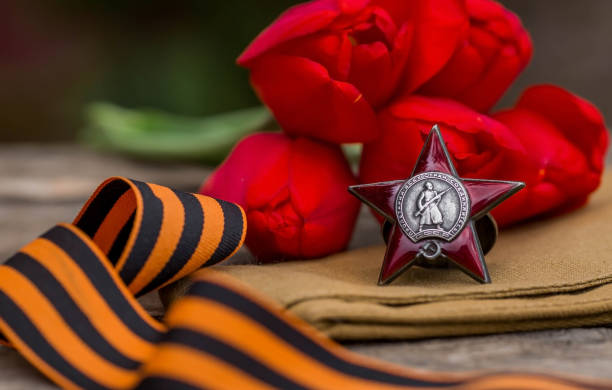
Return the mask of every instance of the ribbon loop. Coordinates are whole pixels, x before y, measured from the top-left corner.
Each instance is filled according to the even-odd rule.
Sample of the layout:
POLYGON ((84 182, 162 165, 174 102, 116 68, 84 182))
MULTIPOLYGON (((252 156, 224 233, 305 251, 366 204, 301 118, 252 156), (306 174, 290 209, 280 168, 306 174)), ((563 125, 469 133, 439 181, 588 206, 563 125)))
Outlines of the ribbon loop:
POLYGON ((200 267, 213 265, 231 256, 242 244, 246 229, 246 222, 243 210, 237 205, 205 196, 181 192, 161 186, 114 176, 100 185, 75 219, 74 224, 90 237, 108 258, 132 293, 138 295, 154 290, 191 273, 200 267))

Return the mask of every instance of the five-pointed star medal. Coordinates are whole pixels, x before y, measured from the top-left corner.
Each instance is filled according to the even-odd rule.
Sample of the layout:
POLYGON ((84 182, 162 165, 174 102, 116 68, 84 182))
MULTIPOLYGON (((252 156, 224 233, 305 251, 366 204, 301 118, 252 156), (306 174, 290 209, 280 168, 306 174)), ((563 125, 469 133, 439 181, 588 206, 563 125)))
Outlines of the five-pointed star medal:
POLYGON ((349 186, 350 192, 382 215, 393 224, 378 283, 382 285, 389 283, 414 264, 421 262, 450 261, 471 277, 482 283, 490 283, 490 278, 476 231, 474 222, 504 200, 524 187, 524 183, 519 182, 460 178, 457 173, 447 150, 437 125, 432 128, 424 145, 410 178, 404 180, 349 186))

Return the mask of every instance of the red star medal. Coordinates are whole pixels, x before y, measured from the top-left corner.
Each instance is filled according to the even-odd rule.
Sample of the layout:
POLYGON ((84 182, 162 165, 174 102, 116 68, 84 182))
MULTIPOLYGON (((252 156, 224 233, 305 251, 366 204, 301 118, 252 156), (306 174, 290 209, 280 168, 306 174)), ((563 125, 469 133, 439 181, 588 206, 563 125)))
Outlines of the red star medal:
POLYGON ((491 279, 488 273, 483 253, 475 227, 475 222, 498 204, 524 187, 524 183, 518 182, 459 178, 437 125, 434 125, 424 145, 411 176, 404 180, 357 185, 349 187, 350 192, 382 215, 393 224, 389 237, 388 244, 378 283, 383 284, 389 283, 413 265, 421 263, 451 262, 474 279, 483 283, 490 283, 491 279))

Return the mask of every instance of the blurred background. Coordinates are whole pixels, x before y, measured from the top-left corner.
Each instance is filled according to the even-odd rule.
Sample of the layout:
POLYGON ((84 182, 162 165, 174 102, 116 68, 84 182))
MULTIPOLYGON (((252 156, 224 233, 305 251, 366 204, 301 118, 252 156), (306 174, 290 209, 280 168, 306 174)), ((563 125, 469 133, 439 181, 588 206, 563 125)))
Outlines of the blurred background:
MULTIPOLYGON (((143 1, 139 0, 57 1, 0 1, 0 142, 52 142, 73 140, 84 123, 84 108, 89 102, 102 100, 133 108, 155 108, 182 115, 201 116, 258 105, 257 100, 250 88, 246 71, 235 66, 235 59, 251 40, 282 11, 298 1, 282 0, 207 0, 143 1)), ((594 102, 608 118, 612 113, 612 0, 577 1, 573 0, 503 0, 504 4, 519 15, 532 35, 535 51, 531 64, 502 100, 500 106, 511 105, 525 86, 534 83, 557 83, 594 102)))

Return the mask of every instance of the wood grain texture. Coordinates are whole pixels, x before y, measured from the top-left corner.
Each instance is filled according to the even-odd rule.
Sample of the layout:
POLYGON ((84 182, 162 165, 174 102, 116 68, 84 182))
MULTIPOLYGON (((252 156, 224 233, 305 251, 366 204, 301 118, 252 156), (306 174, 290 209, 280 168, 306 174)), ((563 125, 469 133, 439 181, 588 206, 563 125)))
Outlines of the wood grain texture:
MULTIPOLYGON (((195 191, 211 169, 203 167, 172 164, 151 164, 127 160, 118 156, 101 154, 77 146, 65 145, 44 146, 28 145, 0 145, 0 262, 47 229, 60 221, 71 221, 90 194, 104 178, 117 175, 153 182, 187 191, 195 191)), ((505 370, 555 371, 570 374, 612 379, 612 328, 590 328, 518 333, 488 336, 468 337, 399 342, 346 344, 354 351, 402 365, 438 370, 505 370)), ((55 388, 27 364, 15 351, 0 346, 0 389, 48 389, 55 388)), ((350 246, 354 248, 382 242, 377 224, 366 209, 362 209, 357 229, 350 246)), ((148 310, 158 317, 162 314, 161 304, 155 293, 142 298, 142 302, 148 310)), ((248 251, 243 249, 231 262, 244 263, 253 261, 248 251)))
POLYGON ((564 375, 583 376, 612 379, 612 329, 600 327, 596 328, 577 328, 470 337, 447 338, 405 342, 349 344, 349 348, 357 352, 397 364, 435 370, 455 371, 476 370, 500 371, 556 372, 564 375))

